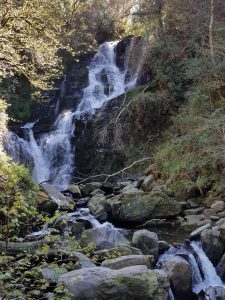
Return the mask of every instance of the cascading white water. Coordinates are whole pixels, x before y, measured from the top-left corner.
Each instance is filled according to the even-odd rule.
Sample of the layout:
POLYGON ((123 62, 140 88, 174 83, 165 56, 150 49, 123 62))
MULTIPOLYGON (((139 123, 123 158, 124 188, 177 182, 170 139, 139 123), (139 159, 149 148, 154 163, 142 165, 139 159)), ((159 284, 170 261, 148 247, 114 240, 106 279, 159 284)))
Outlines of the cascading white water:
MULTIPOLYGON (((133 42, 128 49, 127 59, 124 70, 120 70, 116 63, 116 57, 115 48, 118 42, 106 42, 101 45, 98 52, 94 56, 88 68, 89 72, 89 83, 83 92, 83 97, 80 102, 76 111, 68 111, 60 114, 54 124, 56 130, 44 134, 35 139, 32 128, 33 124, 28 124, 23 127, 28 133, 29 138, 28 141, 17 137, 13 134, 9 135, 14 139, 13 143, 6 145, 8 152, 16 161, 21 162, 27 161, 29 166, 32 160, 33 173, 32 171, 34 183, 40 183, 48 181, 56 186, 61 190, 65 190, 68 187, 74 167, 74 152, 72 148, 71 140, 73 136, 74 129, 74 119, 78 119, 82 116, 87 115, 93 115, 97 109, 101 108, 104 103, 123 94, 126 90, 135 86, 141 68, 142 60, 139 61, 133 71, 129 71, 129 58, 133 46, 133 42), (126 76, 129 72, 129 77, 126 76)), ((63 95, 65 93, 65 77, 61 87, 63 95)), ((58 111, 58 103, 56 109, 58 111)))
POLYGON ((183 256, 188 258, 187 259, 192 269, 193 291, 195 294, 199 294, 202 291, 206 291, 210 288, 221 287, 219 288, 225 289, 225 285, 217 274, 215 269, 213 265, 203 250, 200 242, 191 242, 189 249, 184 246, 180 246, 179 248, 171 248, 164 254, 159 258, 158 266, 160 267, 162 262, 172 256, 177 255, 183 256))

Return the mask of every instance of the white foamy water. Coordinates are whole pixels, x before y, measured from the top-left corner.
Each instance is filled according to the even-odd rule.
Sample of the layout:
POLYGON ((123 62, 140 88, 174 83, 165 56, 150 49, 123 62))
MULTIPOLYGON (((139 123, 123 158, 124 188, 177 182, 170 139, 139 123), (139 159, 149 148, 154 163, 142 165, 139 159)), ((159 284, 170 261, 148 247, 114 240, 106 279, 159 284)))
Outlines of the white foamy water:
MULTIPOLYGON (((21 139, 11 132, 5 144, 7 152, 13 157, 15 161, 20 162, 32 167, 32 174, 34 183, 40 183, 48 181, 56 186, 61 190, 65 190, 70 182, 72 173, 74 169, 74 150, 71 143, 73 136, 75 119, 88 115, 93 115, 97 109, 100 109, 104 103, 125 93, 125 91, 134 87, 136 83, 143 62, 142 58, 130 71, 129 61, 133 45, 133 41, 127 51, 127 56, 124 70, 120 70, 116 63, 116 55, 115 48, 118 42, 104 42, 93 58, 88 68, 89 72, 89 84, 83 91, 83 96, 76 110, 67 111, 60 114, 55 122, 53 131, 35 137, 33 131, 33 127, 35 123, 26 124, 23 128, 27 133, 28 139, 21 139)), ((65 86, 66 76, 61 85, 61 97, 66 95, 65 86)), ((59 100, 56 105, 55 112, 59 110, 59 100)))

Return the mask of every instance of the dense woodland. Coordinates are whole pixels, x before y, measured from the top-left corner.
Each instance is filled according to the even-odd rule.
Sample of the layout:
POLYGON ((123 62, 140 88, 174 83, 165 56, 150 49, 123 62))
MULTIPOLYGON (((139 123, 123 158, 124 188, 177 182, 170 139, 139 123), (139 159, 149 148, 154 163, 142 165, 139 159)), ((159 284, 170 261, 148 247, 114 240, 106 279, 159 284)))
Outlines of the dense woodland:
MULTIPOLYGON (((51 293, 55 297, 50 299, 71 299, 62 286, 55 287, 39 277, 38 265, 52 260, 47 254, 49 241, 36 256, 20 254, 20 258, 16 260, 12 253, 7 253, 8 245, 13 242, 22 242, 25 235, 44 222, 56 219, 58 212, 51 214, 41 206, 38 200, 41 193, 39 186, 33 184, 29 170, 13 162, 5 153, 3 147, 4 137, 7 133, 7 125, 10 120, 23 121, 30 118, 30 108, 32 103, 46 101, 45 91, 53 89, 56 81, 62 77, 67 67, 64 58, 69 56, 78 61, 80 56, 95 51, 103 41, 121 40, 129 36, 141 36, 146 46, 145 59, 143 72, 148 74, 149 83, 127 93, 131 102, 125 108, 122 114, 125 120, 132 120, 121 129, 119 142, 112 144, 114 148, 128 155, 127 164, 151 156, 151 168, 160 180, 164 182, 169 193, 177 197, 199 197, 208 198, 225 196, 225 34, 225 0, 141 0, 139 9, 132 14, 132 21, 128 22, 135 1, 123 0, 0 0, 0 252, 0 269, 8 268, 7 272, 0 272, 0 295, 0 299, 48 299, 41 297, 42 293, 51 293), (152 113, 157 114, 154 135, 149 127, 151 123, 152 113), (133 141, 124 141, 130 133, 133 141), (29 288, 30 283, 34 288, 29 288), (35 268, 30 271, 31 266, 35 268)), ((133 173, 143 173, 147 166, 146 162, 138 168, 133 168, 133 173)), ((69 270, 73 262, 65 255, 64 260, 68 260, 69 270)), ((83 253, 88 254, 93 250, 87 247, 83 253)), ((57 256, 58 261, 63 265, 63 259, 57 256)), ((119 129, 113 124, 114 131, 119 129)), ((118 137, 117 132, 113 134, 118 137)))

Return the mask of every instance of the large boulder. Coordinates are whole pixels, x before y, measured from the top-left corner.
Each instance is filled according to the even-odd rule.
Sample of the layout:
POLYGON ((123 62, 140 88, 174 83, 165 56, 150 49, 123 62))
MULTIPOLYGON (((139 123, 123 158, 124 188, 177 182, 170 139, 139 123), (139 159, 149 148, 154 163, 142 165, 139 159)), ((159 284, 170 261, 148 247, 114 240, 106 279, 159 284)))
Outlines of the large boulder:
POLYGON ((102 262, 101 266, 116 270, 121 269, 127 267, 138 265, 144 265, 148 267, 148 268, 152 268, 153 266, 153 257, 150 255, 130 255, 126 256, 122 256, 114 259, 108 259, 102 262))
POLYGON ((70 209, 74 208, 75 204, 70 198, 63 195, 55 186, 48 183, 43 183, 45 184, 41 184, 41 186, 45 192, 50 198, 53 202, 57 204, 60 208, 66 209, 70 208, 70 209))
POLYGON ((110 207, 109 206, 104 195, 96 195, 96 196, 91 198, 88 203, 88 207, 93 215, 100 221, 106 221, 108 218, 108 212, 110 207))
POLYGON ((211 229, 207 229, 201 232, 201 237, 202 247, 204 251, 208 257, 214 265, 217 265, 221 258, 223 254, 225 249, 225 245, 222 239, 219 231, 215 228, 211 229))
POLYGON ((157 218, 164 218, 176 216, 181 212, 181 205, 173 198, 167 196, 166 194, 157 192, 153 192, 151 193, 142 195, 137 193, 129 194, 112 198, 108 202, 111 208, 112 219, 123 222, 127 222, 142 223, 150 219, 157 218))
POLYGON ((176 300, 191 300, 193 296, 192 289, 192 272, 191 267, 187 261, 181 257, 177 256, 173 256, 168 258, 162 263, 162 268, 164 269, 167 274, 170 281, 171 287, 173 291, 176 300))
POLYGON ((84 300, 88 300, 92 299, 99 300, 120 299, 127 300, 133 299, 134 300, 144 299, 153 300, 168 300, 169 282, 164 272, 157 270, 150 270, 145 266, 133 266, 131 267, 125 268, 118 270, 112 270, 108 268, 99 267, 95 268, 88 268, 69 272, 61 276, 58 283, 61 285, 65 285, 71 294, 72 300, 76 300, 80 299, 84 300))
POLYGON ((158 258, 159 254, 159 246, 158 237, 156 233, 148 231, 149 230, 138 230, 140 231, 136 231, 133 236, 132 243, 133 245, 141 250, 143 254, 147 254, 148 255, 150 254, 154 256, 155 262, 158 258))
POLYGON ((117 246, 129 246, 130 244, 128 240, 121 234, 110 224, 106 223, 100 227, 95 228, 84 231, 81 237, 80 242, 80 246, 83 248, 88 247, 89 244, 94 244, 96 250, 100 250, 109 249, 113 248, 117 246))

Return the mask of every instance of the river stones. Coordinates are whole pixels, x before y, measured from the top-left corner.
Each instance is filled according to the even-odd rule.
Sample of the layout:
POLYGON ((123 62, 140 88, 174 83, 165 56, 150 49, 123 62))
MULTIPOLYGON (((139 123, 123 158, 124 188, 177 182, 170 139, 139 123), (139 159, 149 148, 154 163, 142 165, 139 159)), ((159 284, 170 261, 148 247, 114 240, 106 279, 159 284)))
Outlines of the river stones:
POLYGON ((215 228, 211 229, 207 229, 201 232, 201 237, 202 247, 204 251, 208 257, 214 265, 217 265, 221 258, 223 254, 225 249, 225 245, 222 239, 219 231, 215 228))
POLYGON ((192 299, 193 292, 192 291, 192 272, 190 264, 184 259, 181 257, 177 256, 173 256, 168 258, 162 263, 162 268, 164 269, 167 274, 170 281, 171 287, 173 291, 176 300, 188 300, 192 299))
POLYGON ((151 186, 155 179, 153 174, 151 174, 145 178, 141 186, 141 188, 144 190, 142 191, 147 191, 151 190, 151 186))
POLYGON ((150 270, 145 266, 133 266, 117 270, 102 267, 94 268, 88 268, 69 272, 61 276, 58 283, 60 285, 65 285, 71 294, 72 296, 72 300, 76 300, 80 299, 85 300, 93 299, 98 300, 121 299, 127 300, 131 299, 136 300, 142 299, 157 300, 168 300, 169 282, 164 272, 157 270, 150 270))
POLYGON ((152 268, 153 266, 154 259, 153 256, 149 255, 130 255, 126 256, 122 256, 118 257, 119 258, 105 260, 101 265, 103 267, 105 267, 116 270, 121 269, 127 267, 138 265, 144 265, 148 267, 148 268, 152 268))
POLYGON ((145 195, 135 193, 131 194, 128 194, 111 198, 108 202, 111 207, 111 216, 113 220, 124 222, 142 223, 148 220, 155 218, 163 218, 172 217, 178 215, 181 211, 181 206, 175 199, 170 197, 163 193, 155 192, 144 194, 145 195))
POLYGON ((137 248, 141 249, 142 253, 145 254, 150 254, 154 256, 155 262, 158 258, 159 254, 159 246, 158 237, 156 233, 143 229, 135 232, 132 239, 132 244, 137 248))
POLYGON ((100 227, 95 228, 87 230, 84 231, 79 242, 81 247, 84 248, 91 244, 94 244, 96 250, 101 250, 114 248, 114 247, 123 245, 124 246, 129 246, 130 244, 128 240, 114 228, 111 224, 106 223, 100 227))

